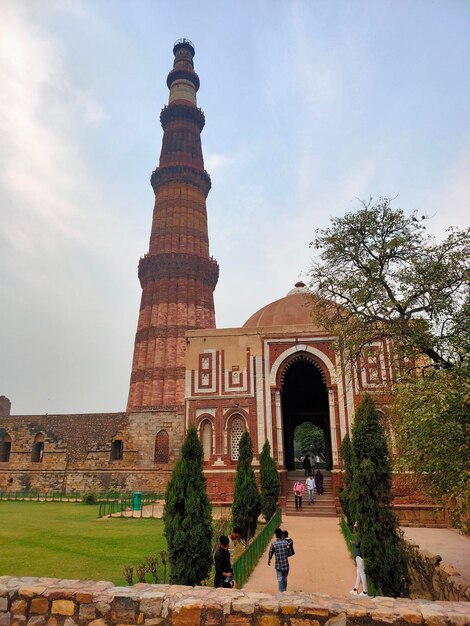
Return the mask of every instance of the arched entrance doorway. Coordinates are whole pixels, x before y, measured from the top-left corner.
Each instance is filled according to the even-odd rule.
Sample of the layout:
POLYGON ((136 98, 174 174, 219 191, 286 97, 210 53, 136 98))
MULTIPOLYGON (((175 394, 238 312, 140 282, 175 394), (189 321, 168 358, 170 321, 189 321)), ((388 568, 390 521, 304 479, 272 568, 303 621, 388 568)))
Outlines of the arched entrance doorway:
POLYGON ((295 469, 294 452, 294 435, 296 427, 305 422, 309 422, 321 428, 324 434, 325 442, 325 453, 326 469, 332 469, 332 457, 329 413, 328 392, 322 371, 318 365, 306 352, 305 354, 298 354, 287 362, 281 376, 281 391, 284 455, 285 468, 290 471, 295 469))

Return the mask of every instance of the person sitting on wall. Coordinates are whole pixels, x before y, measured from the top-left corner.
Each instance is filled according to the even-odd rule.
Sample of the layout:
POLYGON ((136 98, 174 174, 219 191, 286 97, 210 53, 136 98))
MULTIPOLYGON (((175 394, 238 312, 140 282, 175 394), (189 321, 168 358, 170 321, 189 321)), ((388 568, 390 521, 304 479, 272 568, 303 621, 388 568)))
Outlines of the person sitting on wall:
POLYGON ((233 570, 231 565, 229 547, 229 537, 222 534, 219 538, 219 546, 215 553, 214 558, 215 571, 214 586, 217 588, 221 587, 224 588, 235 588, 236 584, 233 575, 233 570))

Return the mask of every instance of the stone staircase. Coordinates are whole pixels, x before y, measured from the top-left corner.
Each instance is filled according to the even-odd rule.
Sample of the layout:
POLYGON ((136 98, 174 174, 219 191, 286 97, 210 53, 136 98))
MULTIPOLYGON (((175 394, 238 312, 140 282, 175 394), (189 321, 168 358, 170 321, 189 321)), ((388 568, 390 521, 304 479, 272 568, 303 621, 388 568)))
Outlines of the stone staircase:
POLYGON ((292 471, 287 473, 287 498, 286 502, 285 515, 319 517, 337 517, 332 486, 332 477, 330 471, 322 470, 324 481, 323 483, 324 491, 323 495, 314 494, 314 504, 308 504, 307 494, 307 490, 305 486, 305 480, 304 471, 292 471), (305 489, 302 501, 302 510, 296 511, 293 490, 294 483, 298 480, 303 481, 305 489))

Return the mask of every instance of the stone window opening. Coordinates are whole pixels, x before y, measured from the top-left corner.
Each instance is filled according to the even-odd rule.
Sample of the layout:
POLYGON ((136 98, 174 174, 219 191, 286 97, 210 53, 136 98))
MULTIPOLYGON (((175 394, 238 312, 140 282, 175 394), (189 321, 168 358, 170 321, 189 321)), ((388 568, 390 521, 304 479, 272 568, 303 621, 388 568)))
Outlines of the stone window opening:
POLYGON ((239 455, 239 446, 240 440, 242 435, 245 430, 245 426, 244 422, 242 418, 237 415, 232 421, 230 431, 230 459, 233 461, 238 461, 239 455))
POLYGON ((212 454, 212 425, 210 420, 206 419, 200 424, 200 438, 203 449, 203 461, 209 461, 212 454))
POLYGON ((155 440, 154 463, 157 464, 167 464, 169 461, 169 436, 167 431, 162 430, 157 433, 155 440))
POLYGON ((34 463, 42 463, 44 456, 44 436, 42 433, 38 433, 35 438, 32 450, 31 461, 34 463))
POLYGON ((123 459, 123 451, 124 447, 123 442, 121 439, 117 439, 112 442, 112 443, 110 459, 112 461, 119 461, 123 459))
POLYGON ((0 462, 8 463, 10 459, 11 445, 11 440, 10 435, 6 434, 1 438, 0 449, 0 462))

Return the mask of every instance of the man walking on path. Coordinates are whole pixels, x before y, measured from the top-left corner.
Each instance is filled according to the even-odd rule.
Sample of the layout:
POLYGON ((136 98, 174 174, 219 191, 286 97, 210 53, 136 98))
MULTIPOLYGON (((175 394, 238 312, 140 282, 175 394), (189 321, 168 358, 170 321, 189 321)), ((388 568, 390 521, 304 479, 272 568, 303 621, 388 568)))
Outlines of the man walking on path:
POLYGON ((279 592, 283 592, 287 590, 287 578, 289 571, 289 564, 288 559, 290 551, 291 552, 289 544, 286 540, 282 538, 282 531, 280 528, 276 528, 274 534, 276 538, 271 545, 268 558, 268 565, 270 565, 273 554, 275 555, 275 567, 278 584, 279 592))
MULTIPOLYGON (((289 559, 288 592, 316 593, 348 596, 355 578, 355 564, 350 554, 337 518, 301 516, 295 513, 291 516, 286 516, 283 520, 281 528, 289 531, 289 537, 295 538, 296 555, 289 559)), ((268 558, 271 542, 266 549, 265 553, 258 563, 249 579, 243 586, 244 591, 278 594, 278 580, 272 573, 272 567, 268 567, 268 558)), ((468 538, 464 539, 469 543, 468 538)))
POLYGON ((309 476, 306 480, 308 502, 308 504, 313 504, 314 502, 314 492, 315 482, 313 477, 309 476))

